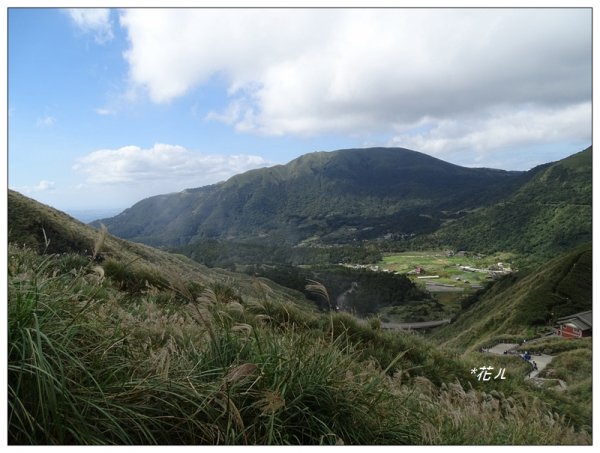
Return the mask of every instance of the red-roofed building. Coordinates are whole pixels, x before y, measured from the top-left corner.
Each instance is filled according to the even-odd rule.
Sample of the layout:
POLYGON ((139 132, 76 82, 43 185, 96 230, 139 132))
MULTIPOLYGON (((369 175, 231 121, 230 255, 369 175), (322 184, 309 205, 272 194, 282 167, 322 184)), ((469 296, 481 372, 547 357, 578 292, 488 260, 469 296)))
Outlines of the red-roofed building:
POLYGON ((592 310, 588 311, 582 312, 576 314, 560 318, 557 321, 558 326, 556 328, 557 335, 567 338, 579 338, 592 336, 592 310))

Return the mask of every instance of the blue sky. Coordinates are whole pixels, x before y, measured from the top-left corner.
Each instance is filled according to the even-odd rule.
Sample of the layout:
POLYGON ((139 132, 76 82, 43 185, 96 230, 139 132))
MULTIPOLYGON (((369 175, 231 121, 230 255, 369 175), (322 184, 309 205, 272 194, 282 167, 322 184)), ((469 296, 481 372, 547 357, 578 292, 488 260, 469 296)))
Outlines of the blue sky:
POLYGON ((8 9, 8 187, 62 210, 124 208, 147 196, 215 183, 252 168, 285 163, 306 152, 356 147, 396 146, 414 149, 460 165, 522 170, 570 155, 591 145, 591 9, 440 9, 334 10, 264 9, 103 9, 83 10, 12 8, 8 9))

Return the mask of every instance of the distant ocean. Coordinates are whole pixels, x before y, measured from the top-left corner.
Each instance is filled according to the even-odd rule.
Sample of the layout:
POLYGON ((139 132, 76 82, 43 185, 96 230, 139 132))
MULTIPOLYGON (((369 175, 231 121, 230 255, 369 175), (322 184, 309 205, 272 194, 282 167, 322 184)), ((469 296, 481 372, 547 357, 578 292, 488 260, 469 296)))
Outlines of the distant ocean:
POLYGON ((71 216, 82 222, 87 223, 93 222, 93 221, 109 217, 112 217, 122 212, 124 208, 117 209, 116 207, 112 209, 100 209, 78 210, 66 210, 65 212, 71 216))

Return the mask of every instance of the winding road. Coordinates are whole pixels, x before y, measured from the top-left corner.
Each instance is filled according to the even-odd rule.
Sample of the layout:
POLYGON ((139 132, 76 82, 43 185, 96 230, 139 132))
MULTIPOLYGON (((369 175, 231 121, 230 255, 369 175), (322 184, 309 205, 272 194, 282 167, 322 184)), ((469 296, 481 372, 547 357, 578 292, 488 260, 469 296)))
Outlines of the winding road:
POLYGON ((385 329, 404 330, 416 330, 430 328, 440 326, 446 324, 448 324, 452 321, 449 319, 442 319, 444 320, 430 321, 421 322, 405 323, 382 323, 381 327, 385 329))
MULTIPOLYGON (((525 378, 525 380, 537 378, 538 374, 545 369, 547 365, 551 362, 554 357, 550 355, 544 354, 536 354, 531 356, 531 361, 535 361, 537 366, 537 370, 532 370, 525 378)), ((520 344, 508 343, 500 343, 493 347, 486 350, 486 352, 493 354, 500 355, 504 355, 508 351, 514 351, 520 344)), ((562 388, 562 384, 558 383, 562 388)))

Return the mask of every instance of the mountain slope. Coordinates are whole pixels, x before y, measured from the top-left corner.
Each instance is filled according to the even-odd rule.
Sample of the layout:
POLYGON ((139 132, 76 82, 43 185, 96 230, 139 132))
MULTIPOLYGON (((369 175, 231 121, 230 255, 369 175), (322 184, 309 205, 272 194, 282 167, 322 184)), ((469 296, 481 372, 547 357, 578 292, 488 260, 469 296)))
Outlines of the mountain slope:
POLYGON ((294 298, 275 285, 231 273, 212 271, 181 257, 108 236, 102 241, 100 266, 88 259, 90 249, 99 247, 99 232, 51 208, 9 190, 9 236, 7 276, 8 444, 106 445, 249 444, 348 444, 352 445, 397 444, 591 444, 591 409, 558 405, 550 391, 529 389, 523 379, 528 365, 504 356, 485 362, 497 368, 510 366, 509 379, 481 383, 469 370, 481 364, 477 356, 459 357, 456 353, 437 347, 422 337, 402 332, 381 331, 377 322, 364 323, 346 313, 319 314, 289 300, 294 298), (119 262, 126 277, 138 280, 137 289, 122 283, 123 272, 113 272, 119 262), (98 278, 97 268, 104 268, 106 278, 98 278))
POLYGON ((474 349, 483 345, 492 338, 508 335, 522 335, 531 329, 553 326, 556 319, 575 313, 592 309, 592 251, 591 244, 587 244, 574 251, 561 256, 524 275, 509 275, 463 304, 466 308, 451 324, 440 329, 433 336, 445 344, 462 350, 465 348, 474 349))
MULTIPOLYGON (((508 380, 479 383, 468 371, 480 363, 443 351, 416 335, 381 331, 346 314, 318 315, 275 300, 267 291, 261 299, 250 300, 247 294, 237 300, 216 291, 207 291, 194 302, 174 303, 163 288, 129 294, 108 281, 89 280, 84 267, 64 265, 75 256, 41 255, 10 243, 8 249, 7 434, 10 445, 192 445, 343 444, 348 445, 447 444, 591 444, 591 406, 580 421, 570 416, 582 414, 580 405, 574 410, 555 405, 550 394, 529 391, 523 380, 527 365, 513 362, 508 380)), ((508 366, 503 357, 490 363, 496 367, 508 366)))
POLYGON ((557 162, 540 166, 527 173, 531 174, 529 181, 512 195, 498 203, 479 210, 441 228, 430 239, 434 243, 485 252, 504 251, 513 251, 523 255, 532 255, 538 263, 592 240, 592 147, 557 162))
MULTIPOLYGON (((101 259, 107 275, 124 280, 131 279, 137 276, 157 285, 166 284, 170 279, 189 287, 217 285, 227 285, 235 291, 250 294, 256 293, 256 279, 243 274, 238 274, 219 269, 211 269, 181 255, 164 252, 145 245, 127 241, 108 234, 103 241, 100 250, 101 259)), ((100 234, 97 230, 57 210, 37 202, 14 191, 8 190, 8 242, 29 247, 38 253, 57 254, 73 254, 79 256, 82 263, 89 263, 100 234)), ((261 279, 278 298, 289 299, 309 307, 314 306, 299 293, 261 279)), ((178 291, 183 288, 174 288, 178 291)))
POLYGON ((347 242, 357 239, 377 237, 387 233, 408 234, 434 231, 441 223, 446 211, 453 212, 489 204, 522 184, 522 173, 497 170, 464 168, 417 152, 399 148, 370 148, 311 153, 300 157, 287 164, 247 172, 233 177, 224 183, 145 199, 115 217, 102 220, 113 233, 121 237, 154 245, 184 245, 199 239, 262 239, 282 242, 293 245, 315 236, 323 242, 347 242))

